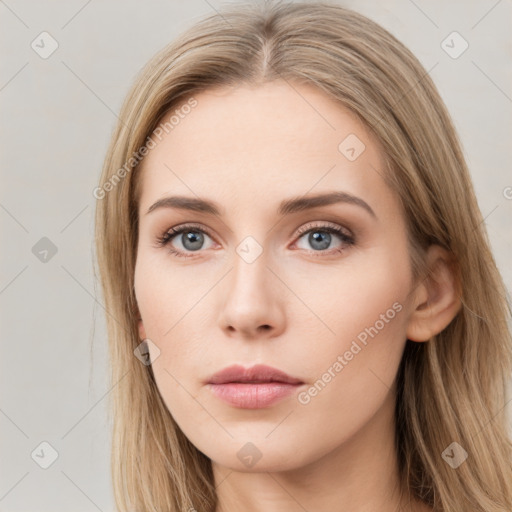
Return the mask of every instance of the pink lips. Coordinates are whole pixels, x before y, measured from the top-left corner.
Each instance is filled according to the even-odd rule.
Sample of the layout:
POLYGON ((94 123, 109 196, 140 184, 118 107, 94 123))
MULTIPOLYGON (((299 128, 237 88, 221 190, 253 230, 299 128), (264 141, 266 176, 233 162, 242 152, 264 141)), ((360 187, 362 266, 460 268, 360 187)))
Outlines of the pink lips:
POLYGON ((248 409, 256 409, 265 407, 273 404, 294 392, 303 382, 286 374, 280 370, 264 365, 256 365, 247 369, 239 365, 232 365, 213 375, 207 382, 208 386, 217 397, 236 407, 248 409))

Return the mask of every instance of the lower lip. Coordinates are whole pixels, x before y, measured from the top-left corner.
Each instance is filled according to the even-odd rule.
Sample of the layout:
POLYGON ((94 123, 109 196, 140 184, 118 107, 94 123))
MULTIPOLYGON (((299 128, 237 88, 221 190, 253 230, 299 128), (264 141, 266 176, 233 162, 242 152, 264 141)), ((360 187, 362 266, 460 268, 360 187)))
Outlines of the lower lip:
POLYGON ((234 406, 246 409, 257 409, 269 406, 273 404, 295 392, 300 385, 298 384, 291 384, 279 382, 269 382, 267 383, 239 383, 209 384, 210 389, 217 397, 234 406))

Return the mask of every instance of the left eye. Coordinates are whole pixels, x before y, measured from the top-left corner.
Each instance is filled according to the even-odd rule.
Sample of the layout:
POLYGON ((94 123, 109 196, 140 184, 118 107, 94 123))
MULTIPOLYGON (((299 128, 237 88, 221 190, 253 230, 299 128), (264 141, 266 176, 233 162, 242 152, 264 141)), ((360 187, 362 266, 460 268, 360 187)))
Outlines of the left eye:
POLYGON ((308 245, 312 247, 314 252, 333 252, 337 253, 354 244, 354 238, 343 231, 340 228, 329 225, 324 226, 318 226, 308 229, 308 227, 303 228, 299 241, 303 239, 307 240, 308 245), (337 247, 333 248, 329 251, 325 251, 330 247, 332 240, 334 234, 341 242, 337 247))

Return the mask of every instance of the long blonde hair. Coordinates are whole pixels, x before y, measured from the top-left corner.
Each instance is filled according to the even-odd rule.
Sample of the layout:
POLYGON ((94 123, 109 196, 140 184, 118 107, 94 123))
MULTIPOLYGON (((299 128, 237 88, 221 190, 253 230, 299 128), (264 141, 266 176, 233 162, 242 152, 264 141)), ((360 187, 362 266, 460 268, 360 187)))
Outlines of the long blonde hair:
POLYGON ((151 369, 133 355, 139 343, 137 324, 139 316, 133 288, 138 231, 138 166, 151 135, 167 112, 202 90, 221 85, 258 84, 276 79, 313 84, 354 113, 373 132, 384 148, 387 166, 386 178, 398 195, 406 215, 414 273, 424 275, 424 249, 437 243, 454 254, 463 307, 447 328, 426 343, 407 342, 397 376, 396 431, 397 456, 403 488, 438 511, 510 512, 512 508, 512 444, 507 429, 506 388, 512 367, 512 343, 507 321, 511 313, 504 286, 493 256, 458 138, 448 112, 427 72, 407 48, 383 28, 362 15, 332 3, 263 2, 225 6, 219 12, 201 20, 154 56, 140 73, 125 100, 107 152, 97 190, 96 235, 98 268, 106 307, 112 374, 112 475, 116 503, 120 511, 214 511, 217 502, 210 460, 192 445, 174 421, 160 396, 151 369), (443 452, 455 441, 469 456, 456 470, 444 461, 443 452))

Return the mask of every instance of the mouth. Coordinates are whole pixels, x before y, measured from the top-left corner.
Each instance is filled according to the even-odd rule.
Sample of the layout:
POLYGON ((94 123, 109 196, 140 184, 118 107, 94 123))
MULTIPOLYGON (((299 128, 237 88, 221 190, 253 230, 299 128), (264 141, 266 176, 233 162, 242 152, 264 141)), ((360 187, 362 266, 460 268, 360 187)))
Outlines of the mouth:
POLYGON ((207 381, 207 385, 215 396, 232 406, 244 409, 258 409, 271 406, 291 394, 305 382, 290 376, 280 370, 263 365, 257 365, 247 369, 239 365, 235 365, 227 368, 215 374, 207 381))

